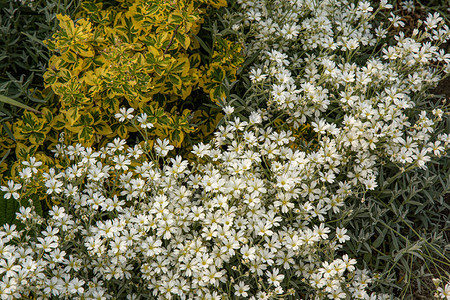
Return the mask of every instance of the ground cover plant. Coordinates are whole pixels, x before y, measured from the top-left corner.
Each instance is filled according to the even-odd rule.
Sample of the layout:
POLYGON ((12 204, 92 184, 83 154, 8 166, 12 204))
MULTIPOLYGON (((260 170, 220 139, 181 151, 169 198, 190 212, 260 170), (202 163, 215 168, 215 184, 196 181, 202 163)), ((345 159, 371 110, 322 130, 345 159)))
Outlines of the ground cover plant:
MULTIPOLYGON (((389 56, 383 46, 394 50, 392 41, 398 40, 402 44, 410 45, 405 33, 417 38, 421 33, 415 27, 403 29, 403 19, 386 10, 380 10, 372 22, 355 19, 353 13, 335 8, 333 2, 325 2, 332 7, 326 10, 319 4, 315 7, 317 19, 310 18, 299 24, 296 14, 284 16, 280 3, 266 2, 242 1, 248 17, 239 28, 244 38, 254 42, 248 48, 248 52, 268 51, 262 63, 256 65, 250 75, 255 91, 244 100, 236 98, 239 106, 252 105, 251 101, 261 101, 254 106, 260 107, 266 103, 275 102, 275 111, 283 113, 296 122, 303 124, 317 118, 312 107, 328 106, 322 126, 329 122, 336 124, 339 120, 339 113, 346 119, 342 111, 353 110, 356 104, 352 99, 360 99, 365 107, 371 103, 379 110, 381 104, 373 101, 384 97, 376 92, 386 90, 385 79, 393 75, 390 81, 401 86, 402 93, 409 90, 397 76, 404 72, 405 77, 417 76, 422 68, 428 66, 412 63, 414 53, 402 50, 404 57, 389 58, 392 62, 397 60, 397 66, 382 67, 388 73, 380 74, 379 81, 369 77, 371 63, 379 64, 378 54, 389 56), (328 102, 333 98, 345 104, 339 108, 328 102), (390 24, 387 28, 377 27, 383 22, 390 24), (262 93, 263 89, 272 89, 272 94, 262 93), (338 27, 342 34, 336 34, 333 27, 338 27), (346 47, 350 43, 356 43, 353 49, 346 47), (374 35, 370 35, 370 28, 376 28, 374 35), (256 83, 260 84, 262 89, 255 88, 256 83), (318 22, 323 26, 314 26, 318 22), (394 24, 395 18, 399 24, 394 24)), ((449 185, 448 156, 444 156, 425 171, 410 168, 409 172, 397 164, 385 164, 380 166, 379 182, 383 184, 373 192, 365 192, 347 202, 354 211, 351 217, 347 216, 342 220, 352 228, 352 240, 347 243, 345 251, 356 256, 364 256, 364 263, 370 265, 372 270, 380 271, 390 287, 383 289, 402 297, 409 294, 419 298, 420 289, 430 289, 427 297, 433 297, 434 285, 424 286, 423 281, 427 276, 448 278, 449 266, 448 243, 448 200, 445 196, 449 185), (386 181, 390 177, 398 178, 386 181), (411 285, 417 286, 413 291, 411 285)), ((413 120, 420 110, 439 111, 438 101, 425 93, 426 88, 412 87, 414 109, 406 112, 407 116, 413 120)), ((448 118, 436 131, 448 132, 448 118)), ((354 111, 355 115, 366 114, 368 107, 354 111)), ((284 11, 289 11, 293 4, 285 2, 284 11)), ((438 81, 440 77, 430 73, 429 78, 438 81)), ((438 51, 445 56, 445 46, 438 51)), ((436 45, 445 44, 445 38, 436 45)), ((404 2, 396 5, 404 7, 404 2)), ((362 2, 361 7, 369 4, 362 2)), ((428 16, 427 23, 433 18, 428 16)), ((371 119, 373 112, 367 115, 371 119)), ((449 23, 442 20, 442 25, 449 23)), ((420 80, 421 85, 427 80, 420 80)))
POLYGON ((17 175, 1 187, 3 198, 20 206, 16 221, 0 228, 0 294, 5 299, 32 297, 47 299, 373 299, 418 298, 426 272, 434 279, 427 290, 432 298, 450 299, 448 239, 448 204, 444 198, 449 186, 448 152, 450 140, 448 107, 444 99, 433 97, 428 93, 450 70, 450 56, 440 47, 449 40, 450 31, 445 19, 436 13, 430 14, 411 31, 402 32, 403 21, 386 1, 377 2, 336 0, 310 1, 232 0, 219 13, 221 23, 233 33, 247 58, 239 83, 223 80, 217 105, 225 116, 214 131, 212 141, 193 144, 190 160, 176 154, 170 140, 154 134, 156 125, 137 109, 121 106, 114 113, 115 122, 141 134, 142 142, 120 136, 95 146, 72 144, 71 135, 61 135, 53 150, 55 163, 52 167, 33 156, 18 162, 17 175), (45 215, 38 206, 42 196, 53 206, 45 215))

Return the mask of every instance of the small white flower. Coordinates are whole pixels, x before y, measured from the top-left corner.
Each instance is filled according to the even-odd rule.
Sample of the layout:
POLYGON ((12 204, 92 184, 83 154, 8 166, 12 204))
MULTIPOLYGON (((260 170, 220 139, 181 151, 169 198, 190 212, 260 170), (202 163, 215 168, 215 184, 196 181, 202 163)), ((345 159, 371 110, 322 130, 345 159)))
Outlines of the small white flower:
POLYGON ((38 169, 36 169, 42 165, 42 162, 38 161, 37 162, 35 157, 30 157, 30 160, 28 161, 23 161, 22 164, 27 166, 30 167, 34 174, 38 172, 38 169))
POLYGON ((131 114, 135 111, 134 110, 133 108, 129 108, 127 109, 123 107, 121 108, 120 109, 120 113, 116 113, 115 116, 115 118, 119 119, 119 122, 124 122, 125 120, 129 120, 133 119, 134 116, 131 114))
POLYGON ((146 128, 149 129, 155 126, 147 120, 148 117, 146 113, 143 113, 137 117, 137 121, 140 123, 140 127, 144 129, 146 128))
POLYGON ((224 107, 223 110, 227 116, 231 115, 234 111, 234 108, 229 105, 228 105, 224 107))
POLYGON ((390 4, 388 4, 388 0, 381 0, 380 3, 379 7, 381 8, 379 9, 390 9, 394 7, 390 4))
POLYGON ((281 281, 283 280, 285 276, 283 274, 279 274, 279 270, 278 268, 274 268, 272 272, 268 271, 266 273, 268 283, 273 285, 276 287, 280 286, 281 281))
POLYGON ((438 295, 440 299, 450 300, 450 282, 446 284, 444 288, 440 287, 437 288, 438 295))
POLYGON ((261 124, 260 123, 262 122, 262 118, 261 113, 260 111, 252 111, 249 117, 249 125, 261 124))
POLYGON ((7 184, 9 185, 7 186, 1 186, 1 190, 4 192, 6 192, 4 196, 2 196, 6 199, 10 199, 12 195, 12 197, 17 200, 20 196, 18 192, 17 191, 21 189, 22 185, 19 183, 14 183, 14 181, 13 180, 9 180, 7 184))
POLYGON ((61 186, 62 188, 63 184, 64 183, 54 178, 51 178, 45 182, 45 186, 49 189, 47 189, 47 194, 49 194, 49 195, 54 193, 58 194, 62 192, 61 186))
POLYGON ((340 243, 344 243, 345 241, 350 240, 350 238, 347 234, 346 236, 347 230, 348 229, 342 228, 336 228, 336 236, 338 239, 340 243))
POLYGON ((31 178, 33 174, 32 169, 29 167, 26 168, 19 172, 19 174, 20 178, 26 180, 31 178))
POLYGON ((158 137, 157 141, 157 145, 155 145, 155 150, 157 154, 163 157, 165 157, 168 153, 169 151, 174 149, 174 146, 170 145, 168 140, 166 139, 165 138, 162 142, 158 137))
POLYGON ((83 286, 85 282, 82 280, 77 279, 79 278, 75 278, 71 280, 68 287, 68 291, 72 294, 77 294, 82 295, 84 291, 84 290, 83 286))
POLYGON ((120 155, 113 157, 113 161, 115 164, 115 168, 116 170, 120 170, 121 169, 125 171, 128 170, 128 165, 132 164, 131 163, 131 160, 127 159, 128 158, 124 155, 120 154, 120 155))
POLYGON ((267 78, 267 75, 265 74, 263 74, 263 70, 261 69, 251 69, 250 72, 250 80, 253 82, 258 82, 262 81, 267 78))
POLYGON ((248 295, 247 291, 251 288, 242 281, 240 281, 239 284, 235 284, 234 287, 235 291, 235 295, 239 297, 247 297, 248 295))

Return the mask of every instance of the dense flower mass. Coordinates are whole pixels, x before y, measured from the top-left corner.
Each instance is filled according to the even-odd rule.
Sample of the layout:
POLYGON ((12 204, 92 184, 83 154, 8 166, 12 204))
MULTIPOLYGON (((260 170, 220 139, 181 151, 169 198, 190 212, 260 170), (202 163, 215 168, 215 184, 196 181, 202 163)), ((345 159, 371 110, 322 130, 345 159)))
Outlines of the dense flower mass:
POLYGON ((290 295, 299 298, 314 290, 320 294, 341 298, 349 296, 363 298, 368 295, 368 286, 373 280, 366 271, 355 269, 356 260, 336 252, 349 237, 345 228, 330 229, 324 222, 328 214, 338 213, 351 188, 352 183, 339 183, 333 190, 323 173, 324 165, 339 165, 343 162, 334 145, 325 140, 318 151, 307 153, 288 147, 293 140, 289 132, 277 132, 264 128, 257 122, 251 125, 236 118, 217 131, 215 144, 199 144, 193 149, 199 160, 191 165, 179 156, 160 166, 158 160, 148 161, 149 157, 164 158, 169 146, 160 140, 154 152, 144 156, 144 149, 138 145, 132 149, 119 139, 96 152, 81 146, 62 146, 56 156, 70 160, 70 167, 58 173, 54 169, 44 172, 38 168, 37 175, 23 181, 24 187, 33 180, 41 180, 48 188, 49 194, 62 204, 50 210, 48 220, 43 220, 30 208, 21 207, 18 217, 27 227, 19 232, 13 227, 5 227, 2 239, 3 295, 24 296, 31 293, 45 297, 77 298, 98 299, 123 296, 122 293, 153 296, 165 299, 177 296, 181 298, 227 298, 230 292, 237 296, 252 294, 260 298, 290 295), (34 236, 32 232, 40 223, 43 229, 34 236), (297 288, 306 284, 313 290, 297 288))
MULTIPOLYGON (((402 26, 401 20, 388 10, 392 7, 383 0, 374 8, 367 0, 354 3, 346 0, 290 1, 239 0, 240 9, 237 13, 241 21, 233 26, 249 54, 262 53, 254 60, 248 75, 252 84, 246 96, 251 101, 257 99, 259 108, 249 111, 246 117, 239 117, 232 102, 224 106, 225 122, 217 128, 210 143, 193 145, 194 160, 189 162, 180 156, 169 156, 173 148, 166 139, 132 145, 119 138, 99 149, 61 143, 54 151, 58 166, 47 170, 35 158, 22 162, 21 182, 10 181, 1 188, 7 198, 22 204, 17 218, 24 224, 23 228, 6 225, 0 230, 0 294, 3 300, 28 297, 74 299, 389 299, 393 296, 375 292, 379 275, 357 267, 357 257, 351 257, 342 250, 342 245, 353 236, 344 219, 353 212, 346 204, 347 199, 358 199, 363 202, 367 193, 378 188, 380 170, 386 163, 394 163, 402 172, 425 167, 433 157, 443 155, 449 148, 450 134, 434 132, 444 114, 444 110, 419 111, 416 107, 424 90, 434 85, 450 68, 450 55, 438 49, 450 36, 449 28, 438 14, 431 15, 408 37, 400 31, 389 43, 386 38, 393 28, 402 26), (55 203, 46 219, 38 215, 29 190, 37 184, 46 187, 48 197, 55 203), (293 129, 309 123, 315 133, 314 140, 307 144, 293 136, 292 131, 277 129, 272 123, 280 114, 293 129), (383 25, 374 16, 384 13, 390 23, 383 25)), ((131 122, 137 129, 155 130, 145 114, 133 115, 133 110, 123 108, 115 117, 121 122, 131 122)), ((449 284, 439 288, 437 295, 445 299, 449 293, 449 284)))

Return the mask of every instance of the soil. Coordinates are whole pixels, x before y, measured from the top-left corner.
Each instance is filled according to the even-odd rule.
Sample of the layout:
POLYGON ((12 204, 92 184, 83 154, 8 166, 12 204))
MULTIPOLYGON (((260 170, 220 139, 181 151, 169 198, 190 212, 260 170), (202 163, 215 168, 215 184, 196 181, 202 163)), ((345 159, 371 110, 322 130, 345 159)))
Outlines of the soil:
POLYGON ((450 77, 447 77, 439 83, 437 87, 433 90, 432 89, 433 94, 440 95, 445 95, 445 96, 449 101, 450 99, 450 77))

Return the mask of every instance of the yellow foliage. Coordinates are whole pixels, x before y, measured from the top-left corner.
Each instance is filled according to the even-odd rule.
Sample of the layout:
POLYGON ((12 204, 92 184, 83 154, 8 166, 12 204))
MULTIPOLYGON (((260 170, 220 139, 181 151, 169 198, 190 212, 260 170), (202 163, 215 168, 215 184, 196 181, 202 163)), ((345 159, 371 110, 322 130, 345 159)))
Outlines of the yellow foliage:
MULTIPOLYGON (((153 110, 161 108, 165 111, 154 119, 155 129, 152 134, 161 138, 169 138, 176 146, 180 147, 186 134, 194 131, 187 120, 188 112, 178 113, 172 107, 177 107, 178 102, 184 100, 200 85, 213 99, 217 98, 214 93, 222 83, 214 75, 220 68, 222 62, 228 79, 233 81, 237 65, 231 67, 232 61, 217 60, 221 54, 216 51, 210 65, 200 66, 200 57, 198 53, 198 43, 192 42, 200 27, 205 4, 217 7, 226 5, 225 1, 146 1, 136 0, 102 9, 103 4, 87 1, 82 3, 83 11, 76 17, 80 18, 75 24, 69 17, 58 15, 61 30, 54 35, 52 40, 47 42, 49 49, 55 53, 50 62, 50 68, 44 77, 46 85, 59 97, 60 111, 55 117, 57 123, 54 129, 62 129, 60 124, 65 123, 64 130, 76 133, 73 142, 80 142, 85 145, 92 145, 98 135, 107 137, 120 136, 125 139, 134 130, 130 124, 122 126, 114 117, 122 106, 131 107, 142 112, 145 106, 153 110), (172 108, 172 112, 167 111, 170 103, 172 108), (163 121, 158 118, 168 119, 163 121)), ((225 45, 233 45, 226 40, 225 45)), ((217 51, 231 48, 223 47, 217 51)), ((243 61, 235 60, 239 65, 243 61)), ((222 57, 230 55, 222 53, 222 57)), ((234 57, 240 56, 237 52, 234 57)))
MULTIPOLYGON (((183 105, 195 90, 202 89, 214 102, 225 96, 222 83, 225 79, 231 82, 235 80, 237 68, 243 63, 240 46, 223 38, 217 38, 208 62, 202 61, 200 45, 195 36, 199 33, 208 5, 216 8, 226 6, 226 0, 173 0, 169 1, 149 0, 122 0, 116 5, 106 7, 102 2, 82 1, 80 13, 72 18, 58 14, 60 30, 45 42, 52 54, 48 69, 44 75, 45 89, 42 93, 43 97, 49 95, 51 100, 38 109, 44 114, 40 115, 25 111, 22 117, 12 124, 6 123, 16 141, 12 140, 3 129, 0 133, 0 154, 15 153, 17 159, 22 160, 38 155, 49 162, 55 163, 45 153, 57 143, 60 133, 64 133, 67 141, 88 146, 101 146, 118 136, 125 139, 137 129, 132 124, 120 123, 114 116, 121 107, 134 108, 137 113, 147 113, 149 121, 155 126, 148 133, 148 139, 168 138, 174 146, 181 147, 189 134, 196 133, 201 139, 210 134, 221 117, 206 110, 191 111, 183 105), (199 128, 193 127, 192 123, 201 119, 203 123, 199 128)), ((2 163, 0 170, 6 169, 2 163)))

